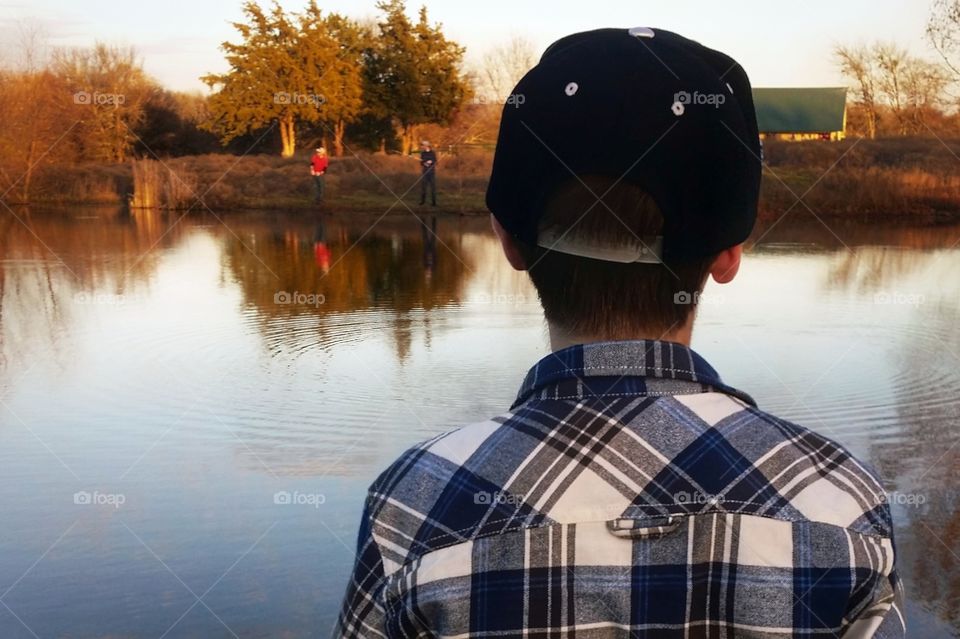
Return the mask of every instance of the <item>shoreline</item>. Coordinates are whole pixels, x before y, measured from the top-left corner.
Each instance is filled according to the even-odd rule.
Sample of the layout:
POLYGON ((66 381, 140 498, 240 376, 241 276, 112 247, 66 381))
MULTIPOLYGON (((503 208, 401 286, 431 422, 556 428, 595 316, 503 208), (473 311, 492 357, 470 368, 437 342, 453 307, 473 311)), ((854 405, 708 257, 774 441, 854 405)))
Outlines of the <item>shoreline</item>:
MULTIPOLYGON (((269 201, 241 202, 208 206, 199 203, 179 208, 157 207, 132 207, 119 200, 90 199, 86 200, 64 199, 44 199, 28 203, 6 202, 6 206, 13 210, 60 211, 69 208, 93 209, 106 208, 122 210, 134 216, 141 213, 159 212, 183 215, 210 214, 289 212, 307 215, 337 213, 365 214, 389 216, 412 214, 423 216, 435 214, 471 216, 489 215, 481 193, 474 198, 456 199, 448 203, 438 192, 438 206, 421 205, 415 200, 398 200, 391 196, 329 198, 318 204, 309 200, 295 200, 284 198, 269 201)), ((894 206, 879 209, 831 208, 821 209, 811 206, 810 210, 801 203, 783 208, 766 206, 762 196, 757 216, 758 222, 770 222, 788 216, 812 216, 833 220, 844 219, 859 221, 939 223, 960 220, 960 193, 955 206, 933 207, 919 198, 908 207, 894 206)))
MULTIPOLYGON (((392 216, 415 214, 420 217, 439 214, 478 217, 489 215, 489 210, 484 207, 459 207, 440 205, 433 207, 407 202, 405 206, 384 201, 381 205, 354 205, 342 202, 321 204, 319 207, 313 204, 266 203, 254 205, 236 205, 206 209, 203 205, 190 208, 174 209, 154 207, 130 208, 119 202, 99 201, 41 201, 28 204, 20 203, 8 203, 7 207, 14 211, 25 210, 47 213, 60 212, 67 208, 84 209, 97 209, 106 208, 123 211, 133 216, 157 212, 181 215, 209 214, 222 215, 250 213, 302 213, 306 215, 339 214, 362 214, 392 216)), ((960 220, 960 208, 953 209, 910 211, 892 210, 838 211, 813 211, 817 217, 832 220, 875 221, 884 223, 915 222, 934 224, 951 222, 960 220)), ((756 221, 768 223, 789 216, 811 216, 810 211, 798 206, 794 211, 788 212, 759 209, 756 221)))
MULTIPOLYGON (((35 177, 30 203, 20 202, 9 196, 3 203, 8 206, 50 208, 101 206, 129 207, 130 211, 157 209, 177 212, 251 210, 376 212, 380 214, 444 212, 465 215, 486 215, 485 194, 492 157, 490 150, 462 149, 440 156, 437 180, 438 207, 419 206, 419 175, 415 161, 409 156, 371 154, 331 159, 326 181, 326 199, 319 207, 314 201, 307 157, 205 155, 153 160, 137 160, 124 164, 88 164, 49 168, 35 177)), ((881 140, 852 140, 841 142, 766 142, 758 219, 767 220, 798 213, 826 218, 948 220, 960 218, 960 144, 920 138, 893 138, 881 140)))

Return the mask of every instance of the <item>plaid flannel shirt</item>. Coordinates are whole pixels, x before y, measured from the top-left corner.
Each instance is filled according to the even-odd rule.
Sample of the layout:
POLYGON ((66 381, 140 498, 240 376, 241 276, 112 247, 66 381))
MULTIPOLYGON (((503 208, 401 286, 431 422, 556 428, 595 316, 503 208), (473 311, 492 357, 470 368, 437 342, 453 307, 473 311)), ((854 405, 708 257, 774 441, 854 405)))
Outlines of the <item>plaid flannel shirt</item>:
POLYGON ((370 488, 361 523, 357 558, 335 634, 339 637, 647 637, 688 639, 694 637, 904 637, 900 582, 895 569, 892 522, 884 491, 874 474, 840 445, 813 432, 760 411, 749 396, 722 383, 714 370, 689 348, 660 340, 598 343, 568 348, 547 356, 530 371, 509 413, 438 436, 405 452, 370 488))

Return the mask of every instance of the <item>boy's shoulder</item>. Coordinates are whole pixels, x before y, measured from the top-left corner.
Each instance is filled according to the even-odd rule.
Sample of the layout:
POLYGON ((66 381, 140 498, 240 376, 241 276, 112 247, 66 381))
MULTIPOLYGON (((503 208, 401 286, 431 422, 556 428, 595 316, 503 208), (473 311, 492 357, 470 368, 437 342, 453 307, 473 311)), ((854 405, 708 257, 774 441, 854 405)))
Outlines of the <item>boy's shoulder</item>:
MULTIPOLYGON (((468 467, 474 466, 474 456, 481 447, 488 447, 494 442, 493 437, 499 432, 502 438, 505 425, 514 416, 511 412, 485 420, 465 425, 443 432, 427 440, 417 443, 400 454, 377 478, 370 487, 369 494, 374 501, 387 498, 414 500, 416 490, 424 494, 433 493, 429 486, 441 486, 468 467)), ((422 499, 415 500, 419 502, 426 502, 422 499)))
POLYGON ((832 437, 751 406, 746 406, 743 417, 730 423, 720 431, 731 446, 753 461, 753 465, 777 492, 782 505, 779 518, 829 524, 857 533, 878 537, 893 538, 893 527, 886 491, 876 470, 832 437))

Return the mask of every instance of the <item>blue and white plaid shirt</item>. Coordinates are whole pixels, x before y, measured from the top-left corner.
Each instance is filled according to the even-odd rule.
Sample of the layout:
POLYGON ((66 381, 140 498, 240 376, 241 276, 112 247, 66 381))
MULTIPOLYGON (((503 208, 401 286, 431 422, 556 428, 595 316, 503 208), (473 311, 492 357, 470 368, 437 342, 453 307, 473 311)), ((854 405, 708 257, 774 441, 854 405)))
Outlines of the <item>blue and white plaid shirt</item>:
POLYGON ((509 413, 438 436, 405 452, 370 487, 361 525, 357 558, 335 637, 581 637, 727 638, 732 637, 903 637, 905 632, 890 513, 882 487, 873 473, 840 445, 813 432, 760 411, 749 396, 726 385, 703 359, 682 345, 656 341, 604 342, 568 348, 547 356, 530 371, 509 413))

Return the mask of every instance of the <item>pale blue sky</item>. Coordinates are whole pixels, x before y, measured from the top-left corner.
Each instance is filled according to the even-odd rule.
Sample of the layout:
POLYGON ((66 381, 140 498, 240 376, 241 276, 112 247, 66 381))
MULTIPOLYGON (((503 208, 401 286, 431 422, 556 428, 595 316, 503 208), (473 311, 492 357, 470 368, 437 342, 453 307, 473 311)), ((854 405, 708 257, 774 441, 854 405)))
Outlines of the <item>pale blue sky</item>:
MULTIPOLYGON (((485 50, 519 35, 529 38, 540 51, 560 36, 590 28, 612 26, 650 26, 670 29, 734 56, 745 67, 755 86, 836 85, 842 83, 830 55, 835 43, 858 43, 878 39, 893 40, 917 54, 932 58, 936 57, 922 36, 931 0, 808 0, 801 2, 785 0, 678 0, 605 2, 601 0, 481 0, 427 0, 431 20, 443 22, 446 33, 466 46, 468 63, 478 61, 485 50)), ((148 72, 168 87, 182 90, 203 89, 199 75, 225 69, 219 43, 236 35, 229 22, 240 17, 241 0, 165 0, 141 3, 100 0, 33 0, 26 2, 0 0, 0 36, 8 52, 12 26, 23 19, 42 25, 52 46, 89 46, 96 40, 136 46, 148 72)), ((360 18, 376 15, 375 0, 319 0, 321 8, 360 18)), ((282 6, 298 11, 306 0, 283 0, 282 6)), ((411 15, 421 3, 408 2, 411 15)))

